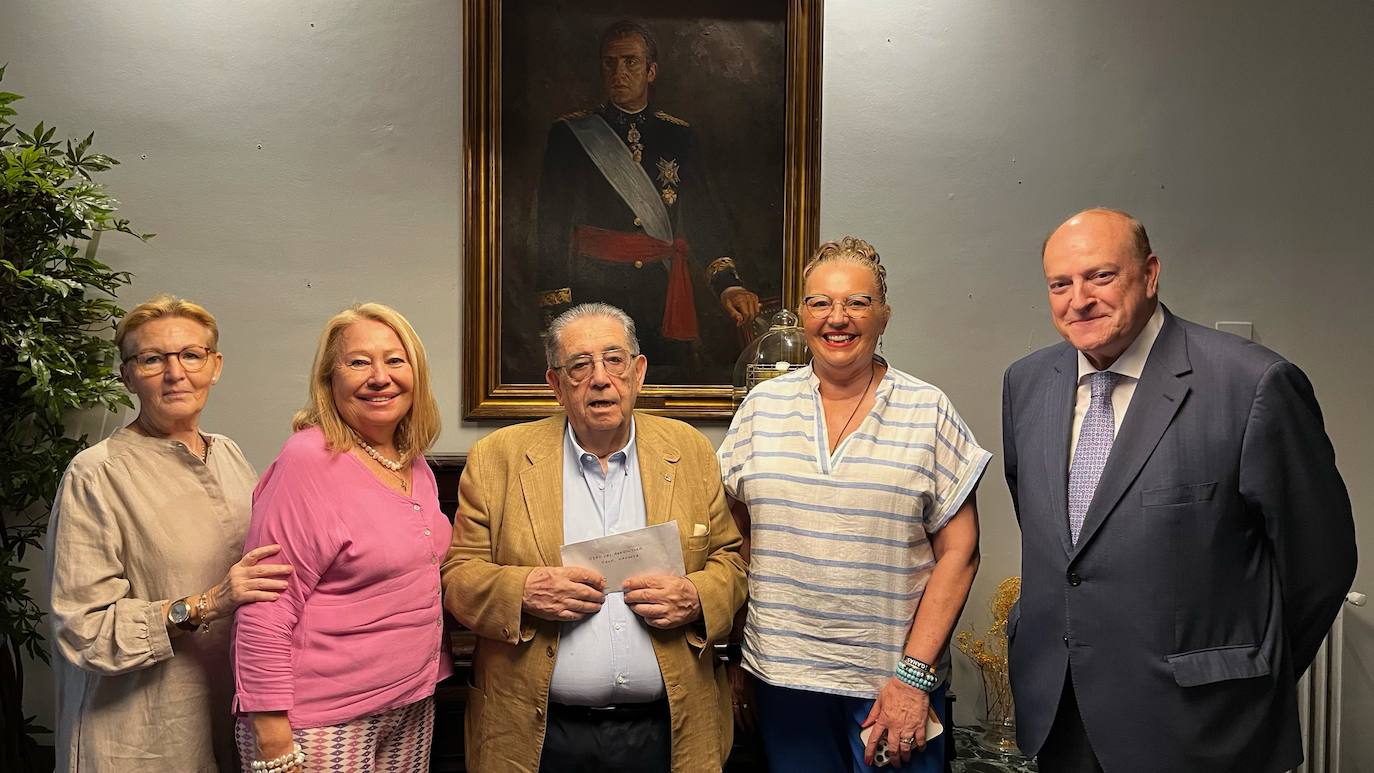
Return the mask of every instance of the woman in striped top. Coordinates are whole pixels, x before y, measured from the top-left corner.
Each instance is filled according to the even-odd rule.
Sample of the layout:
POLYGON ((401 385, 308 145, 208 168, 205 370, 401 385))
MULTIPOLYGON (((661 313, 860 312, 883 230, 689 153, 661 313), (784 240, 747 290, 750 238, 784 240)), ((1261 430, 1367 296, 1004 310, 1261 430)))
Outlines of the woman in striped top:
MULTIPOLYGON (((868 771, 883 740, 902 771, 943 771, 945 735, 926 743, 925 720, 931 707, 943 722, 945 682, 949 669, 948 642, 978 567, 978 520, 974 492, 991 456, 978 444, 942 391, 889 365, 874 352, 892 313, 885 301, 885 271, 874 248, 863 240, 850 237, 822 245, 805 269, 801 317, 813 358, 812 365, 758 385, 741 405, 717 455, 750 560, 750 594, 742 641, 743 667, 754 679, 752 699, 772 771, 868 771), (859 735, 871 726, 866 743, 859 735)), ((742 683, 737 702, 747 712, 749 699, 742 683)))

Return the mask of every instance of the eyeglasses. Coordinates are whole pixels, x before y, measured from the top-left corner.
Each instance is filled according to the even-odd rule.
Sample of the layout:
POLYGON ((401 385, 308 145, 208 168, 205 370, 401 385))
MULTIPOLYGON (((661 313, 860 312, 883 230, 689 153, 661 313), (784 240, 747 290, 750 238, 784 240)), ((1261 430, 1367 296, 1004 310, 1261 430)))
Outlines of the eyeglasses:
POLYGON ((150 376, 163 373, 166 369, 170 358, 176 358, 180 363, 182 369, 187 372, 198 372, 204 368, 214 350, 203 346, 193 345, 174 352, 163 352, 150 350, 138 352, 121 360, 126 364, 132 362, 136 373, 143 376, 150 376))
MULTIPOLYGON (((842 305, 847 315, 855 319, 867 317, 875 306, 881 302, 866 294, 853 294, 843 300, 842 305)), ((832 297, 826 295, 818 294, 807 296, 803 299, 803 306, 813 318, 822 319, 829 317, 836 302, 832 297)))
MULTIPOLYGON (((370 358, 356 355, 347 358, 339 363, 336 367, 345 368, 357 372, 370 371, 373 367, 373 362, 370 358)), ((383 366, 389 370, 395 370, 410 365, 405 358, 398 355, 392 355, 383 358, 383 366)))
POLYGON ((636 356, 625 349, 617 348, 603 352, 598 358, 591 355, 581 355, 573 358, 563 365, 554 367, 554 370, 562 370, 570 382, 574 385, 580 384, 592 375, 596 363, 601 361, 608 375, 618 377, 625 375, 636 356))

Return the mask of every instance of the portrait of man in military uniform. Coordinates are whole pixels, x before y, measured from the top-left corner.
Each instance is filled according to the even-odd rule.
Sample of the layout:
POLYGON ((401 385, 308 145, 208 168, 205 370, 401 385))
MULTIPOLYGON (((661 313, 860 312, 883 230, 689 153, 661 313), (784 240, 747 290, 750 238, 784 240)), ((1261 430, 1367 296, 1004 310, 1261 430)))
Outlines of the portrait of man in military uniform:
POLYGON ((609 26, 600 38, 600 66, 607 99, 599 106, 564 114, 550 128, 538 195, 538 303, 549 319, 572 304, 596 300, 619 304, 635 320, 641 345, 651 364, 659 363, 658 382, 685 383, 701 369, 705 346, 730 347, 729 337, 704 340, 697 310, 696 289, 704 286, 739 327, 751 322, 759 310, 758 295, 745 287, 727 240, 726 221, 715 198, 689 121, 652 106, 649 96, 659 68, 656 38, 643 23, 624 19, 609 26))
MULTIPOLYGON (((541 155, 507 153, 504 223, 518 223, 523 232, 508 232, 503 294, 511 318, 535 322, 523 330, 536 330, 570 305, 600 300, 623 308, 635 322, 641 346, 650 363, 649 384, 719 385, 731 383, 733 362, 751 335, 764 302, 779 303, 781 266, 781 107, 752 96, 767 87, 781 97, 783 27, 751 19, 713 22, 613 17, 615 4, 600 3, 597 13, 559 26, 579 28, 586 42, 546 37, 543 44, 556 49, 565 41, 581 53, 566 59, 515 47, 504 59, 508 72, 525 72, 535 88, 570 103, 564 92, 580 92, 583 101, 544 118, 541 155), (774 128, 756 114, 769 108, 774 128), (659 84, 671 83, 667 98, 660 98, 659 84)), ((516 361, 520 345, 534 354, 534 337, 503 323, 503 376, 517 376, 505 363, 516 361)), ((516 96, 507 117, 536 119, 538 112, 516 96)), ((526 20, 508 3, 508 25, 517 26, 526 20)), ((622 3, 630 12, 642 6, 622 3)))

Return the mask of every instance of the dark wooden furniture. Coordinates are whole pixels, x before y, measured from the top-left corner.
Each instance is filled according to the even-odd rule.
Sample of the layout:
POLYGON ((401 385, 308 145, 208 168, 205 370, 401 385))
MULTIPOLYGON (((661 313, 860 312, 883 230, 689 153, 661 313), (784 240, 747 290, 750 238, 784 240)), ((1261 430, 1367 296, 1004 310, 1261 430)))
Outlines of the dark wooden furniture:
MULTIPOLYGON (((471 650, 461 645, 453 650, 454 674, 436 687, 435 699, 436 705, 434 736, 431 754, 431 771, 438 773, 464 773, 464 711, 466 699, 466 686, 469 682, 472 667, 471 650)), ((457 510, 458 500, 458 484, 466 458, 466 454, 436 454, 427 458, 436 478, 441 509, 452 521, 457 510)), ((446 614, 448 631, 462 632, 462 626, 446 614)), ((461 633, 455 637, 461 642, 464 638, 461 633)))

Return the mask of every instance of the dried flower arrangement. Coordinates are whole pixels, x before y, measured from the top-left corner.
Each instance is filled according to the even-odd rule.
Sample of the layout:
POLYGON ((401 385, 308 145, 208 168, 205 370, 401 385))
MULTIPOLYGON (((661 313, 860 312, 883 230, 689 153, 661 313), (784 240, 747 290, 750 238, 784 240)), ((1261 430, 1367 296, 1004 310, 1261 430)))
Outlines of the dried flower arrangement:
POLYGON ((982 677, 985 695, 987 722, 990 727, 1009 724, 1013 721, 1013 705, 1008 673, 1008 644, 1006 629, 1010 611, 1020 596, 1021 578, 1014 576, 1001 580, 988 605, 992 620, 991 624, 980 636, 971 625, 969 630, 959 632, 956 638, 957 646, 978 668, 982 677))

